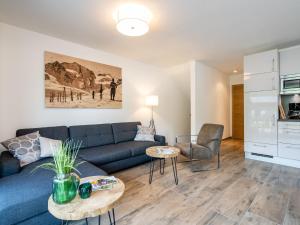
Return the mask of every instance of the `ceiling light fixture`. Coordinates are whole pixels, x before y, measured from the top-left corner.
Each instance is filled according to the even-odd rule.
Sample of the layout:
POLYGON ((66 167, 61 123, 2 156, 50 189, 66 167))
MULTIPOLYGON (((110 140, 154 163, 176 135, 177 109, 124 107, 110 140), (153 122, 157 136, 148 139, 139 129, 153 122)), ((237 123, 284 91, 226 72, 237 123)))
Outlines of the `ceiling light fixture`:
POLYGON ((152 16, 150 11, 145 7, 141 5, 133 4, 125 4, 120 6, 119 6, 113 15, 114 19, 116 22, 117 26, 116 26, 118 31, 123 34, 129 36, 141 36, 148 32, 149 30, 149 24, 152 16))
POLYGON ((239 71, 235 69, 234 71, 233 69, 233 73, 237 73, 239 71))

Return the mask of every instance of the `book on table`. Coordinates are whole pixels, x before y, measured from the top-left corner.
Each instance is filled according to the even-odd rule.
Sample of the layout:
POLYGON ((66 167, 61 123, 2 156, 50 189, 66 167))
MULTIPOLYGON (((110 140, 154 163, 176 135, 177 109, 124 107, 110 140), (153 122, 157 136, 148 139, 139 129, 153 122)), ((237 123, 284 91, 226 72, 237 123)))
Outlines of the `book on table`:
POLYGON ((113 188, 114 184, 118 183, 117 182, 117 179, 113 176, 108 176, 108 177, 97 179, 86 181, 89 182, 92 184, 92 191, 105 190, 109 190, 113 188))

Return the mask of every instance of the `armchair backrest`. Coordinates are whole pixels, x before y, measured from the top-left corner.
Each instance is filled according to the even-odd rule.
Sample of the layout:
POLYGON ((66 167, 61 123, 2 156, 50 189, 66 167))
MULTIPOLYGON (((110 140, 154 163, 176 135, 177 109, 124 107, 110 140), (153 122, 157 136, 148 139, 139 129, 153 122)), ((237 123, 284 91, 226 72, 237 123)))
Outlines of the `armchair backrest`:
POLYGON ((220 149, 220 146, 222 139, 224 127, 223 125, 215 124, 205 124, 202 126, 197 138, 197 144, 200 145, 207 147, 215 153, 218 153, 220 149))

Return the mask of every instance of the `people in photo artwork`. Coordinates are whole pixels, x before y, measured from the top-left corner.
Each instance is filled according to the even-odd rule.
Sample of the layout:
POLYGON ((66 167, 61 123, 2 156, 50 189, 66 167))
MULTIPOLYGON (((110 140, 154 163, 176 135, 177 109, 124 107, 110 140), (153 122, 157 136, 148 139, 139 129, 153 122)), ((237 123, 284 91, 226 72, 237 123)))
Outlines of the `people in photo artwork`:
POLYGON ((116 88, 117 90, 117 85, 114 80, 114 78, 113 78, 110 84, 110 92, 111 100, 114 101, 115 100, 116 88))
MULTIPOLYGON (((71 102, 78 100, 76 101, 81 101, 83 93, 81 92, 75 92, 72 88, 66 89, 69 87, 63 87, 61 91, 52 91, 50 92, 49 101, 51 103, 58 102, 63 103, 67 103, 68 101, 68 99, 71 102), (71 94, 68 95, 67 92, 71 94), (56 102, 55 100, 56 98, 56 102)), ((110 99, 108 100, 115 101, 116 92, 118 85, 121 85, 118 83, 116 83, 114 78, 113 77, 109 85, 109 88, 107 87, 106 89, 109 89, 109 90, 110 95, 109 93, 110 99)), ((105 90, 104 86, 101 82, 99 90, 99 94, 100 100, 104 100, 103 98, 103 94, 104 90, 105 90)), ((92 90, 91 93, 91 98, 94 100, 96 100, 96 95, 97 91, 96 90, 92 90)))
POLYGON ((100 96, 100 100, 102 100, 103 96, 103 84, 101 82, 100 87, 100 91, 99 89, 100 96))

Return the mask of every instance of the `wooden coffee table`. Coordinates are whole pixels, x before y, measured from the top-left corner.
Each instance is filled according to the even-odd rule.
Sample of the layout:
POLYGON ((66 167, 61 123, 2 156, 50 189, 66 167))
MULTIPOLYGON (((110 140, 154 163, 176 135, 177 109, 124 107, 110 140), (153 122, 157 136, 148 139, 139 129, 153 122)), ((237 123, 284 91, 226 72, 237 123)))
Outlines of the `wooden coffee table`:
MULTIPOLYGON (((81 199, 79 195, 76 196, 75 199, 68 203, 60 205, 55 203, 52 198, 52 194, 49 198, 48 203, 48 209, 51 214, 58 219, 62 220, 62 224, 68 224, 68 221, 78 220, 85 219, 87 225, 88 225, 88 219, 86 218, 99 216, 98 224, 100 225, 101 221, 101 215, 108 213, 111 225, 115 225, 115 215, 114 208, 120 199, 123 195, 125 190, 125 185, 119 178, 117 184, 114 184, 113 188, 109 190, 101 190, 92 192, 90 198, 86 199, 81 199), (110 210, 112 211, 112 215, 113 221, 111 219, 111 215, 110 210)), ((81 179, 81 183, 92 180, 103 178, 106 176, 92 176, 81 179)))
POLYGON ((154 146, 146 149, 146 154, 151 157, 150 167, 149 184, 153 183, 152 182, 154 167, 154 158, 158 158, 160 161, 160 174, 162 175, 164 174, 165 160, 169 158, 170 158, 172 163, 173 173, 176 185, 178 184, 178 180, 177 167, 176 162, 177 164, 177 158, 180 152, 180 149, 176 147, 170 146, 154 146), (166 153, 164 153, 164 150, 170 150, 170 152, 166 153))

